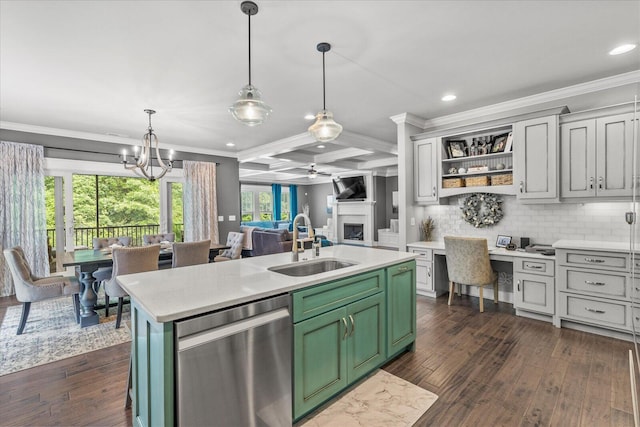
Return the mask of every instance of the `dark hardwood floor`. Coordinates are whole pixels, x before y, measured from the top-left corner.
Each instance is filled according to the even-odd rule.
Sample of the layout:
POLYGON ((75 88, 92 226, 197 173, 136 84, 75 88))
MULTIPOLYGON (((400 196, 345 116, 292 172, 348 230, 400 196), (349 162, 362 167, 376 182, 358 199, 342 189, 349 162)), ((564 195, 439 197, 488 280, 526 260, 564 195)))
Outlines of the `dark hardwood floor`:
MULTIPOLYGON (((384 366, 385 370, 437 394, 440 398, 415 425, 422 426, 516 426, 520 425, 587 426, 633 426, 628 367, 628 349, 633 348, 631 343, 567 329, 555 329, 551 324, 514 316, 510 304, 495 305, 487 300, 484 313, 478 313, 477 298, 456 298, 450 308, 443 297, 435 301, 418 296, 418 338, 415 352, 405 354, 384 366)), ((123 409, 130 345, 122 344, 108 348, 0 377, 0 426, 77 425, 110 426, 131 425, 131 411, 123 409)), ((4 317, 5 307, 17 303, 11 298, 0 298, 0 318, 4 317)))

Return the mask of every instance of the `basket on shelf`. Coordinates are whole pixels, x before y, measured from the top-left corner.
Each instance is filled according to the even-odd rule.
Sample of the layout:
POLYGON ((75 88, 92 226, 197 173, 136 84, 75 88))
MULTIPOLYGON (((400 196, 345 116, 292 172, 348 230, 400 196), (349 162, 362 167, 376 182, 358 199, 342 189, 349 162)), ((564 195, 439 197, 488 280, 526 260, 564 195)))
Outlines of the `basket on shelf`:
POLYGON ((513 174, 503 174, 501 175, 495 175, 491 177, 491 185, 495 186, 498 185, 512 185, 513 183, 513 174))
POLYGON ((467 187, 478 186, 488 186, 489 184, 489 177, 487 176, 474 176, 472 177, 466 177, 465 182, 467 187))
POLYGON ((442 181, 442 187, 445 188, 455 188, 464 187, 465 185, 465 180, 462 178, 443 178, 442 181))

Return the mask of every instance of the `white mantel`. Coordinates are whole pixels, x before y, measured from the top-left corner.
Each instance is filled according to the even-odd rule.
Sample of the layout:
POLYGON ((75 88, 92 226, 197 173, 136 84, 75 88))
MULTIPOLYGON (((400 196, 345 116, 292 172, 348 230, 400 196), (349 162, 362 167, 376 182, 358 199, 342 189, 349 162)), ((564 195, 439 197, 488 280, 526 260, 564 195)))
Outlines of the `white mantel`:
POLYGON ((337 243, 346 243, 371 247, 373 246, 374 234, 374 209, 375 201, 356 201, 348 202, 335 202, 333 206, 333 233, 334 238, 337 243), (363 240, 344 240, 344 224, 363 224, 363 240))

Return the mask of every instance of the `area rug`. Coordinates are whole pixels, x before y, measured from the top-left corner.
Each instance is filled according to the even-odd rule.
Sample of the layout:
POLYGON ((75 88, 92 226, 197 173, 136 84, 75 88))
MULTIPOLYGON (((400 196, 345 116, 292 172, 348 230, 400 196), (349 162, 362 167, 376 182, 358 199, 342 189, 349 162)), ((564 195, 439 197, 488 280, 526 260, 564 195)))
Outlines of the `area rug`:
POLYGON ((104 318, 104 310, 99 311, 101 324, 82 328, 75 321, 71 296, 32 303, 27 323, 22 335, 16 335, 22 309, 22 305, 9 307, 0 326, 0 375, 4 375, 110 346, 131 341, 129 305, 125 305, 120 329, 115 330, 116 308, 111 309, 109 318, 104 318))
POLYGON ((308 420, 303 420, 299 427, 358 427, 362 426, 381 427, 411 427, 425 413, 437 399, 437 395, 408 382, 385 371, 379 370, 356 387, 342 396, 338 400, 316 413, 312 414, 308 420))

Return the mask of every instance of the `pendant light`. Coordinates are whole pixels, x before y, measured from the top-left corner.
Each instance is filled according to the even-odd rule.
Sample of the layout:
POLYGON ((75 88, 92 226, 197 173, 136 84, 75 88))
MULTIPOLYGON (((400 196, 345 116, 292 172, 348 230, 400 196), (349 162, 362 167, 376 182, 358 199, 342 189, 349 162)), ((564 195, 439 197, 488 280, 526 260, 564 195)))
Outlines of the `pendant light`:
POLYGON ((251 1, 245 1, 241 3, 241 11, 248 16, 249 27, 248 47, 249 83, 240 90, 239 97, 229 109, 235 119, 248 126, 256 126, 262 124, 267 118, 272 111, 271 107, 262 101, 260 92, 256 87, 251 84, 251 16, 258 13, 258 8, 257 4, 251 1))
POLYGON ((155 134, 151 125, 151 116, 157 112, 151 109, 145 109, 144 112, 148 114, 149 124, 147 131, 143 136, 141 147, 134 146, 134 163, 130 165, 127 161, 127 154, 125 149, 122 154, 123 158, 122 162, 126 170, 131 170, 139 176, 147 179, 150 181, 154 181, 163 177, 168 172, 172 171, 173 161, 173 150, 170 150, 168 163, 164 163, 160 155, 158 138, 155 134), (154 175, 152 154, 155 145, 155 154, 160 170, 159 175, 154 175))
POLYGON ((317 121, 307 129, 318 142, 329 142, 337 138, 344 128, 333 120, 333 113, 332 113, 326 109, 326 98, 325 75, 325 53, 329 51, 331 47, 330 43, 322 42, 317 45, 317 50, 322 53, 323 63, 323 109, 316 114, 317 121))

